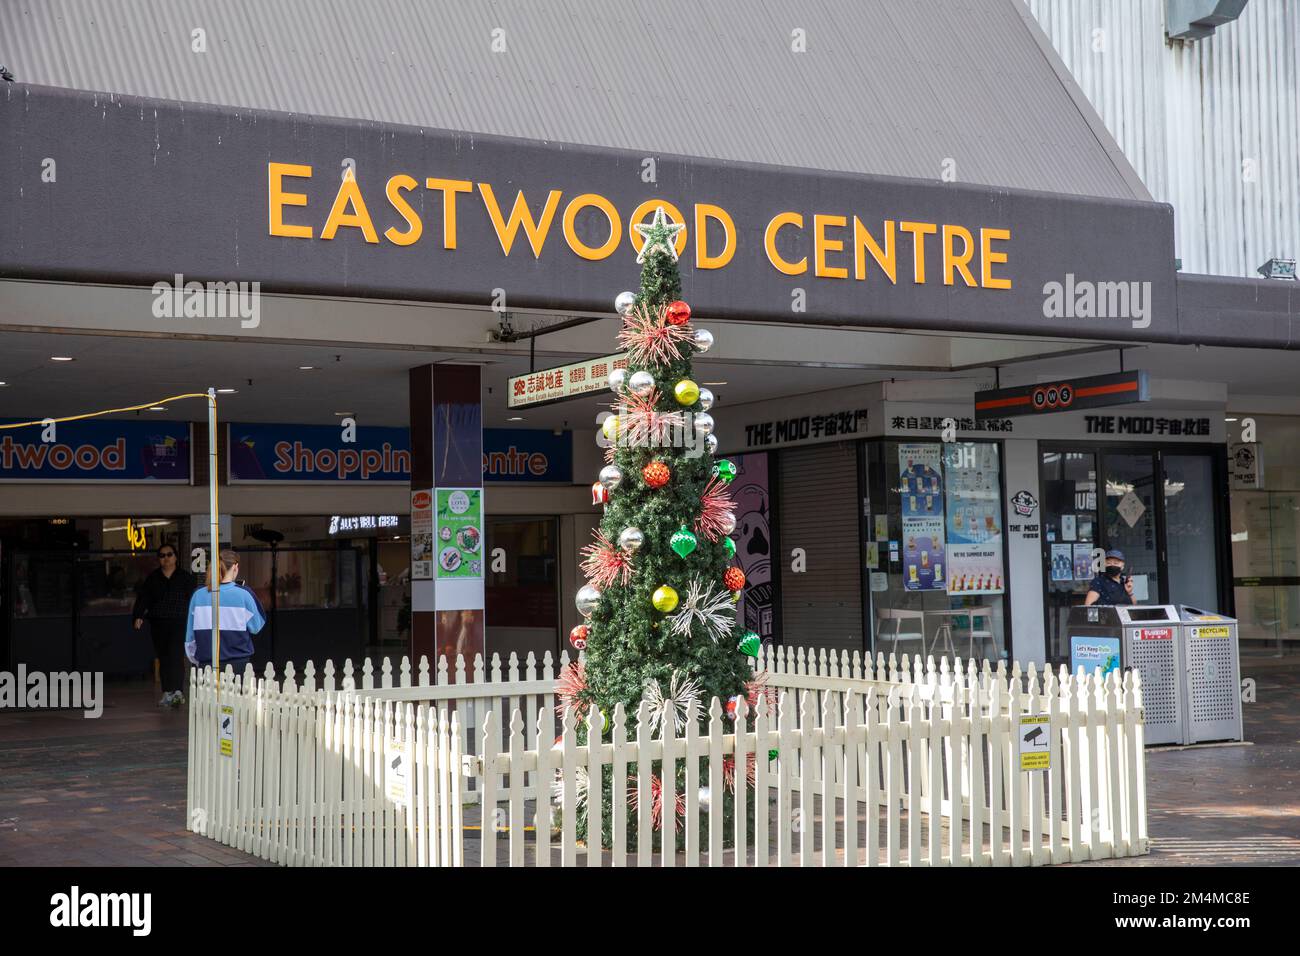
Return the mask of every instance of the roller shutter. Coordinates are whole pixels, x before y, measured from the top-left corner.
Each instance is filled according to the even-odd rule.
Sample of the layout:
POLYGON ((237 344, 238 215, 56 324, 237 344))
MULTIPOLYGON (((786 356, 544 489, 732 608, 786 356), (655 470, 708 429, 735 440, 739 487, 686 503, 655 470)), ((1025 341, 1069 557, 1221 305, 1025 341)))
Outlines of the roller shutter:
POLYGON ((778 500, 775 508, 779 522, 781 555, 774 555, 774 567, 779 567, 782 608, 782 639, 786 646, 854 650, 863 648, 863 638, 856 445, 852 443, 832 443, 785 450, 778 452, 778 500), (791 550, 801 548, 806 554, 806 569, 802 574, 791 571, 791 550))

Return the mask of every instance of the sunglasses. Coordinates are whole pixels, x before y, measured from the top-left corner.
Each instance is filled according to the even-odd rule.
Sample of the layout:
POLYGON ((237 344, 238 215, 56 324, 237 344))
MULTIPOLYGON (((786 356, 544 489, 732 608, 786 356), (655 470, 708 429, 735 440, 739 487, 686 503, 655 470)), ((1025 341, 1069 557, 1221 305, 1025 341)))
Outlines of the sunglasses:
POLYGON ((159 559, 172 558, 176 557, 175 552, 163 552, 158 555, 159 559))

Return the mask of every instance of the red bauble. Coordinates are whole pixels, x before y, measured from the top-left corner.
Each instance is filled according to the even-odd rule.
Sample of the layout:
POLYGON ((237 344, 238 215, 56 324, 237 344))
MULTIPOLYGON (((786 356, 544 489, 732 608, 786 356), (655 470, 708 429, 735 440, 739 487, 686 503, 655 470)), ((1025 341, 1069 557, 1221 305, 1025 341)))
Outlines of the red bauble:
POLYGON ((685 301, 677 300, 668 305, 666 311, 666 320, 670 325, 679 326, 684 324, 690 320, 691 314, 691 309, 685 301))
POLYGON ((589 634, 589 627, 581 624, 574 627, 570 634, 570 642, 576 650, 581 651, 586 648, 589 634))
POLYGON ((609 499, 609 490, 600 482, 598 481, 592 484, 592 504, 595 505, 599 504, 603 505, 608 503, 609 499))
POLYGON ((727 590, 735 592, 740 590, 744 587, 745 581, 745 576, 742 570, 738 567, 733 566, 727 568, 723 576, 723 582, 727 590))
POLYGON ((671 472, 667 464, 658 459, 647 464, 642 470, 642 475, 646 485, 653 489, 657 489, 663 486, 670 480, 671 472))

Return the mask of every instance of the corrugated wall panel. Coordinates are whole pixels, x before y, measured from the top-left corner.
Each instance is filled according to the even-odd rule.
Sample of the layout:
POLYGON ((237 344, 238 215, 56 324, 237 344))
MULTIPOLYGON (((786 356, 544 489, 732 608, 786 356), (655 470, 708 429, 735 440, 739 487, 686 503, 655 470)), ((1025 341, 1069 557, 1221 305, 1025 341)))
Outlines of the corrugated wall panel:
POLYGON ((1300 4, 1278 0, 1250 0, 1238 20, 1221 26, 1209 37, 1193 42, 1169 42, 1164 35, 1164 0, 1024 0, 1154 197, 1175 206, 1176 247, 1186 272, 1254 277, 1256 268, 1271 257, 1300 257, 1300 4))
POLYGON ((0 3, 0 57, 22 82, 659 152, 810 168, 939 179, 949 158, 960 182, 1118 198, 1149 198, 1100 123, 1095 126, 1074 106, 1075 86, 1049 46, 1043 49, 1017 0, 640 0, 635 3, 582 0, 8 0, 0 3), (207 53, 191 52, 192 30, 206 30, 207 53), (794 31, 806 36, 806 53, 791 50, 794 31), (506 48, 493 52, 495 29, 506 48))
POLYGON ((856 446, 852 443, 835 443, 779 451, 776 513, 779 521, 781 554, 773 556, 780 578, 783 641, 787 646, 855 650, 863 649, 861 586, 861 561, 856 446), (791 572, 791 550, 801 548, 806 556, 806 572, 791 572))

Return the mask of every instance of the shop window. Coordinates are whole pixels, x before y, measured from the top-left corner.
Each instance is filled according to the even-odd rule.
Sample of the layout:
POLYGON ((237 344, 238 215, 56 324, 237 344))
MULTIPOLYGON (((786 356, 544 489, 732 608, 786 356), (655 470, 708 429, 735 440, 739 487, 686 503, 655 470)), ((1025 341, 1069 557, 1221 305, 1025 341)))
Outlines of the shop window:
POLYGON ((875 648, 887 652, 995 660, 1008 658, 1003 502, 1000 445, 990 442, 954 443, 887 441, 869 443, 868 460, 871 493, 866 511, 866 560, 875 626, 875 648))

